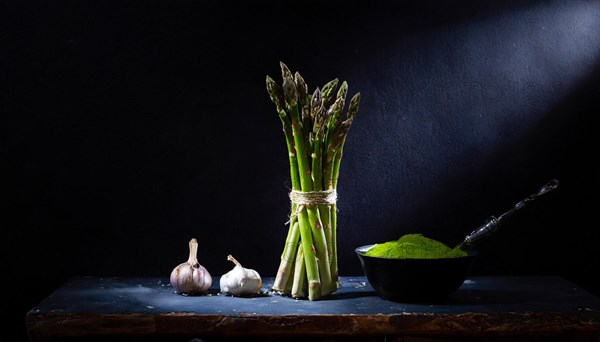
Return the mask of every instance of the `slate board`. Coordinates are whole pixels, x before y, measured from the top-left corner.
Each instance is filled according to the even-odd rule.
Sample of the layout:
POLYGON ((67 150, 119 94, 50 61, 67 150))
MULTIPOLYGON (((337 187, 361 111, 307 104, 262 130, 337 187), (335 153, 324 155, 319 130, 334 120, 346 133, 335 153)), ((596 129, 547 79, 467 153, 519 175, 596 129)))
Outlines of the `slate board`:
POLYGON ((215 277, 208 294, 200 296, 183 296, 175 293, 167 278, 156 277, 138 278, 114 277, 73 277, 27 313, 28 330, 32 340, 63 337, 106 336, 190 336, 403 336, 489 336, 506 337, 561 334, 575 337, 600 338, 600 298, 592 295, 563 278, 550 276, 500 277, 471 277, 456 291, 443 301, 434 303, 403 303, 386 300, 376 293, 363 276, 341 276, 342 287, 332 295, 317 301, 295 299, 270 291, 274 278, 263 278, 263 287, 259 295, 243 298, 220 294, 218 288, 219 278, 215 277))

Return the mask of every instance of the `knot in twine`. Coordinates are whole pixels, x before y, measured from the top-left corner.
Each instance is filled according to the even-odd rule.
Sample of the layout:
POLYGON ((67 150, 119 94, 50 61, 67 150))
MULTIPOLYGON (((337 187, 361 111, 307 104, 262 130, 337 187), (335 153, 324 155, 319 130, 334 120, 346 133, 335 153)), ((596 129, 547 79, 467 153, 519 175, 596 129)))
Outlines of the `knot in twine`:
POLYGON ((290 215, 290 219, 285 224, 289 224, 292 218, 298 215, 299 212, 307 205, 332 205, 336 204, 337 198, 337 193, 335 188, 330 190, 316 191, 302 192, 304 191, 290 190, 289 197, 292 203, 297 205, 296 210, 290 215))

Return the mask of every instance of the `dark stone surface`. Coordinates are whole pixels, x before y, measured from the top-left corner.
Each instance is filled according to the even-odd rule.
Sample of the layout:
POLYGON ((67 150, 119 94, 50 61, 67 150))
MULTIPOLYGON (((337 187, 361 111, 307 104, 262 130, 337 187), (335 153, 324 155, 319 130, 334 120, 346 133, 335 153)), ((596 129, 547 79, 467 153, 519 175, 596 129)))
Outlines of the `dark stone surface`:
POLYGON ((219 336, 270 335, 305 335, 340 336, 363 335, 484 336, 520 336, 562 334, 600 334, 600 299, 579 288, 571 282, 558 277, 471 277, 445 301, 421 304, 393 302, 379 297, 363 276, 342 278, 342 287, 330 297, 317 301, 299 300, 269 292, 273 279, 266 278, 260 293, 251 297, 234 297, 220 294, 217 286, 213 285, 206 296, 183 296, 175 293, 166 278, 121 278, 75 277, 71 279, 28 313, 28 325, 33 338, 76 336, 181 334, 219 336))

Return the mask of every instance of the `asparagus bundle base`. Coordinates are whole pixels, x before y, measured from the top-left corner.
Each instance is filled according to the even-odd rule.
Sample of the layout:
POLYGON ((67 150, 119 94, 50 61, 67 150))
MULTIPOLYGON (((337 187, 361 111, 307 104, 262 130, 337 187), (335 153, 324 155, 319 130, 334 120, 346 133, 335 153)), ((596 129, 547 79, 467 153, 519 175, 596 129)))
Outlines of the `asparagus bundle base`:
POLYGON ((280 86, 272 77, 266 76, 267 91, 275 107, 282 124, 288 152, 292 189, 290 193, 291 208, 288 233, 285 243, 275 281, 272 289, 295 298, 305 298, 315 300, 333 293, 339 288, 336 236, 337 224, 337 185, 343 150, 348 132, 359 107, 360 93, 356 93, 345 107, 348 90, 348 84, 335 79, 309 93, 307 84, 297 71, 294 75, 285 64, 280 62, 282 81, 280 86))

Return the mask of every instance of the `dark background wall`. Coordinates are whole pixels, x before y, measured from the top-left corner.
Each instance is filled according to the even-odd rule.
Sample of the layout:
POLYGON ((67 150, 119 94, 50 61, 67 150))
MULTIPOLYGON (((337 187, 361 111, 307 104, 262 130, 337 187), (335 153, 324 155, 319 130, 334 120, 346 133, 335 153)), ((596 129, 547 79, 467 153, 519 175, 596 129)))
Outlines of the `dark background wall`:
POLYGON ((600 90, 600 3, 596 1, 428 1, 377 2, 254 1, 240 4, 196 1, 104 1, 3 2, 0 6, 1 143, 2 247, 3 282, 10 290, 4 294, 2 316, 23 332, 25 312, 72 275, 128 276, 168 276, 173 267, 187 258, 187 243, 192 236, 199 239, 199 259, 215 277, 229 270, 228 253, 266 277, 275 275, 287 230, 289 174, 286 149, 278 118, 263 85, 267 74, 280 81, 279 60, 303 75, 311 91, 336 77, 348 81, 351 93, 362 92, 361 108, 348 137, 339 180, 339 269, 342 276, 362 273, 353 249, 359 245, 387 241, 415 231, 453 245, 492 215, 498 215, 554 177, 561 181, 560 188, 530 205, 481 247, 472 274, 550 274, 562 276, 599 295, 600 285, 595 279, 599 261, 597 134, 600 90))

